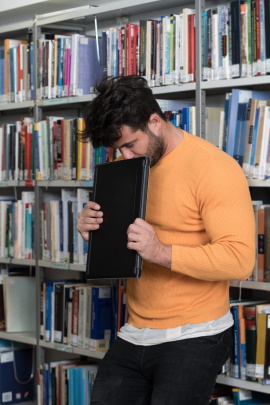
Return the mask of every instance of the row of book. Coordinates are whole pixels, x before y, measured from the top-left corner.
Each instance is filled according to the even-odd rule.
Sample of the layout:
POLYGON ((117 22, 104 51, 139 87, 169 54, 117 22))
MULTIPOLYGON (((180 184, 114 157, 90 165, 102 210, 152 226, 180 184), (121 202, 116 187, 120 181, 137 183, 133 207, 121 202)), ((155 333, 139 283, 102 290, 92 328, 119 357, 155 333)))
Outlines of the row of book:
POLYGON ((94 168, 96 164, 114 160, 115 156, 115 151, 111 148, 100 147, 94 150, 91 143, 82 140, 76 136, 77 129, 82 130, 83 126, 83 119, 66 119, 59 117, 48 117, 41 121, 34 124, 32 118, 27 117, 12 124, 3 124, 0 128, 0 181, 17 180, 15 181, 23 180, 31 182, 34 180, 93 180, 94 168))
POLYGON ((98 365, 92 362, 87 362, 77 359, 71 359, 69 360, 65 360, 50 362, 46 362, 41 365, 39 371, 39 383, 38 400, 40 404, 79 405, 91 404, 91 394, 94 380, 98 369, 98 365))
POLYGON ((255 236, 256 240, 256 256, 254 268, 251 277, 252 281, 266 282, 270 282, 270 204, 263 204, 263 201, 253 201, 253 206, 255 217, 256 231, 255 236))
POLYGON ((41 286, 41 315, 40 338, 46 341, 96 351, 107 351, 111 342, 115 339, 117 330, 125 323, 127 315, 126 310, 125 293, 126 293, 124 281, 120 281, 114 286, 81 283, 73 280, 56 280, 43 282, 41 286))
POLYGON ((4 103, 29 101, 34 100, 34 47, 31 33, 28 33, 28 40, 6 39, 5 38, 3 46, 0 46, 0 102, 4 103))
MULTIPOLYGON (((95 164, 113 161, 118 154, 111 148, 93 148, 90 142, 85 142, 76 136, 77 130, 82 131, 84 127, 83 118, 68 118, 50 116, 45 119, 34 124, 32 118, 26 118, 13 124, 5 124, 0 127, 0 181, 11 180, 22 180, 31 181, 35 179, 40 180, 92 180, 95 164)), ((263 179, 270 177, 270 92, 241 89, 232 89, 231 93, 226 93, 223 107, 205 107, 205 121, 206 125, 205 138, 236 159, 248 178, 263 179)), ((196 135, 196 109, 192 102, 179 102, 171 100, 157 100, 170 121, 176 126, 196 135)))
MULTIPOLYGON (((68 35, 50 34, 43 34, 38 41, 37 99, 87 95, 92 93, 96 82, 106 75, 112 76, 138 74, 146 78, 150 86, 168 85, 195 81, 196 47, 196 26, 194 9, 184 8, 182 12, 160 17, 159 19, 140 20, 137 24, 129 23, 117 28, 112 27, 102 33, 100 38, 77 34, 68 35)), ((241 2, 234 0, 228 4, 210 8, 203 13, 203 80, 224 79, 270 74, 270 36, 268 20, 270 15, 270 7, 267 0, 248 0, 241 2)), ((0 50, 0 101, 5 102, 18 102, 33 99, 33 79, 34 75, 33 58, 33 43, 31 37, 27 41, 6 39, 0 50)))
POLYGON ((270 305, 267 301, 257 300, 243 300, 241 301, 231 302, 231 310, 234 321, 233 331, 234 329, 234 342, 231 357, 223 368, 226 374, 234 378, 260 382, 262 384, 269 385, 270 383, 270 322, 270 305))
POLYGON ((222 123, 223 127, 220 132, 222 138, 219 146, 227 153, 235 158, 243 169, 247 178, 259 179, 263 180, 270 177, 270 156, 269 152, 270 148, 270 92, 266 91, 261 91, 238 89, 233 89, 231 93, 227 93, 225 99, 223 118, 222 123))
POLYGON ((34 223, 34 215, 35 193, 32 191, 22 191, 21 195, 21 199, 16 200, 9 197, 11 196, 0 196, 0 221, 1 225, 0 230, 0 257, 6 257, 21 259, 31 259, 35 258, 34 247, 35 230, 34 223))
POLYGON ((233 0, 229 4, 214 6, 203 12, 203 80, 216 79, 226 79, 240 77, 247 77, 263 75, 270 73, 270 29, 269 25, 270 9, 268 0, 247 0, 243 1, 233 0))
POLYGON ((63 263, 76 263, 85 264, 88 250, 88 243, 84 241, 76 229, 76 225, 78 217, 78 213, 82 211, 85 204, 91 200, 89 190, 78 188, 74 190, 61 188, 61 198, 49 193, 44 193, 44 199, 40 212, 41 234, 40 240, 41 242, 41 260, 63 263))

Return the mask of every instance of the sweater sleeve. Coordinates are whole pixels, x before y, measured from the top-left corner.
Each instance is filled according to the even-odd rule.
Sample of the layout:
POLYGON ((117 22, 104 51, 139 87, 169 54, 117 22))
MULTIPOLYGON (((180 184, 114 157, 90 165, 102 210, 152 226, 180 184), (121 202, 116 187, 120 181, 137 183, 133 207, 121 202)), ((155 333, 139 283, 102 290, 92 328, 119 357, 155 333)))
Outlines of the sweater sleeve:
POLYGON ((248 278, 253 269, 255 257, 255 226, 254 213, 246 179, 238 163, 228 156, 218 156, 211 159, 203 169, 198 179, 196 195, 196 200, 203 224, 209 240, 208 244, 195 246, 172 246, 172 261, 171 270, 198 279, 210 281, 229 280, 244 280, 248 278))

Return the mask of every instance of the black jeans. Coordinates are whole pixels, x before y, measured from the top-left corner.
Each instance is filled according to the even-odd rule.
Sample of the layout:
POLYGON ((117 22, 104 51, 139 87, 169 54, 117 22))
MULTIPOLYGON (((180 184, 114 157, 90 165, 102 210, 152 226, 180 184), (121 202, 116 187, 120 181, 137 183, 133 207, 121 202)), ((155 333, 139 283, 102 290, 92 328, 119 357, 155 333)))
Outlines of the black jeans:
POLYGON ((94 385, 91 397, 91 405, 207 405, 209 401, 215 382, 218 373, 229 356, 232 345, 232 328, 214 336, 194 338, 150 346, 137 346, 118 338, 114 342, 105 356, 99 368, 94 385))

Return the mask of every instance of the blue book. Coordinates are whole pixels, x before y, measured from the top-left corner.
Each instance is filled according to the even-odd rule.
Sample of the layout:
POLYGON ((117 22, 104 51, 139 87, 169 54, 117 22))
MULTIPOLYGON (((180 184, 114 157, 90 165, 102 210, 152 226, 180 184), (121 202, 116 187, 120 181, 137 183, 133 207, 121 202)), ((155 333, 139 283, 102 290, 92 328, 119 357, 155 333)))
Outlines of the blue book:
POLYGON ((111 339, 113 328, 114 330, 113 313, 113 309, 112 288, 108 286, 92 286, 92 295, 91 328, 91 339, 111 339))
POLYGON ((246 104, 247 108, 249 104, 249 100, 252 98, 257 99, 270 100, 270 92, 239 89, 232 89, 232 93, 229 107, 228 116, 228 132, 226 142, 226 147, 225 151, 231 156, 235 155, 234 154, 234 149, 237 136, 238 138, 237 128, 237 124, 239 115, 238 111, 239 109, 239 105, 246 104))
POLYGON ((247 103, 239 103, 238 109, 238 113, 236 125, 236 132, 237 136, 235 138, 234 150, 233 155, 234 158, 240 165, 242 168, 243 162, 244 151, 245 145, 246 130, 247 118, 248 114, 249 102, 247 103))
POLYGON ((76 385, 75 376, 75 368, 71 367, 73 368, 68 368, 67 372, 68 376, 68 405, 76 405, 80 402, 77 402, 77 399, 75 395, 75 383, 76 385))
POLYGON ((64 228, 63 221, 63 202, 61 199, 59 202, 59 223, 60 227, 59 231, 60 249, 60 262, 62 262, 64 257, 64 245, 63 238, 64 240, 63 229, 64 228))
POLYGON ((83 37, 79 39, 78 52, 78 72, 77 95, 81 96, 93 93, 96 82, 102 78, 103 74, 103 69, 100 57, 102 54, 103 41, 102 41, 101 37, 98 42, 99 48, 99 52, 97 49, 96 37, 83 37))
POLYGON ((17 102, 17 79, 18 81, 17 72, 17 47, 12 47, 14 48, 10 48, 8 52, 9 54, 8 63, 9 61, 9 90, 10 98, 9 98, 11 102, 17 102))
POLYGON ((182 110, 182 129, 186 131, 186 132, 190 132, 190 111, 189 107, 184 107, 182 110))
MULTIPOLYGON (((203 68, 207 68, 208 56, 208 54, 206 50, 208 49, 208 40, 209 42, 208 33, 208 12, 207 10, 203 12, 203 37, 204 45, 203 64, 203 68)), ((205 78, 206 80, 206 77, 202 77, 205 78)))
POLYGON ((239 321, 238 310, 238 306, 233 306, 232 305, 231 310, 233 317, 234 323, 233 327, 234 339, 234 344, 232 352, 232 377, 236 378, 240 378, 240 349, 239 328, 239 321))

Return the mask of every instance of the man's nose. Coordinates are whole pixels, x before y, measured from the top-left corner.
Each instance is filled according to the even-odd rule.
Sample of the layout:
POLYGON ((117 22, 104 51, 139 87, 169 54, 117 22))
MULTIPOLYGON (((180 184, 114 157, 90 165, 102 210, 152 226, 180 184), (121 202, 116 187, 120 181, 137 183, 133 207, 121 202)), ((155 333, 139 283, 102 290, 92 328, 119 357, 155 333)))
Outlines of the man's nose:
POLYGON ((135 157, 135 155, 130 149, 126 148, 122 148, 121 151, 121 153, 125 160, 126 159, 131 159, 135 157))

